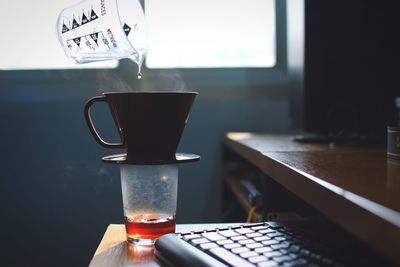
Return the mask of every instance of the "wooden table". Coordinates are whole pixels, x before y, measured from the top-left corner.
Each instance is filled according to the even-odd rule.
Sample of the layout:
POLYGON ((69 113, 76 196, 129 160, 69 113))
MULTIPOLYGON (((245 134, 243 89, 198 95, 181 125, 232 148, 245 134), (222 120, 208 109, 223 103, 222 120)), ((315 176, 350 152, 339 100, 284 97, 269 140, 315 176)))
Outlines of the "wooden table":
POLYGON ((292 141, 293 136, 287 135, 260 134, 250 133, 228 133, 223 140, 224 145, 229 149, 259 169, 266 175, 280 184, 318 210, 328 218, 365 242, 382 254, 400 264, 400 161, 387 159, 385 147, 370 146, 366 147, 358 146, 334 146, 327 144, 304 144, 292 141))
MULTIPOLYGON (((89 265, 91 267, 112 267, 135 266, 161 266, 156 260, 154 256, 154 247, 139 246, 131 245, 126 242, 125 226, 121 224, 110 224, 107 228, 103 237, 89 265)), ((229 224, 179 224, 175 227, 177 232, 193 231, 218 227, 220 228, 235 225, 231 223, 229 224)))

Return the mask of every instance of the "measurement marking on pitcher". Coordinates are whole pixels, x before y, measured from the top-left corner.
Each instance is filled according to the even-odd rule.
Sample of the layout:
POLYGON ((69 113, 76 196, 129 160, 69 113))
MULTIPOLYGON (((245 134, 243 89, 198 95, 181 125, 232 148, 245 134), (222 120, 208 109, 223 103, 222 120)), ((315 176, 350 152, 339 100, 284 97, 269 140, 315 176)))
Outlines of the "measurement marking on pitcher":
POLYGON ((123 29, 125 33, 127 37, 128 36, 131 30, 131 27, 129 26, 125 23, 124 22, 123 29))
POLYGON ((82 23, 81 25, 83 25, 91 21, 89 21, 89 20, 84 13, 84 11, 82 11, 83 15, 82 16, 82 21, 81 19, 82 23))
POLYGON ((98 18, 98 17, 93 8, 92 7, 90 18, 91 22, 92 21, 98 18))
POLYGON ((94 42, 95 42, 97 46, 99 46, 98 41, 98 36, 99 32, 94 33, 90 34, 90 36, 94 42))
POLYGON ((67 46, 71 51, 72 49, 74 44, 80 48, 82 48, 82 43, 83 43, 88 47, 93 50, 95 50, 95 47, 93 47, 94 43, 98 48, 99 46, 99 39, 102 39, 103 43, 110 49, 109 42, 107 38, 105 38, 103 33, 101 32, 96 32, 66 40, 67 44, 67 46), (83 37, 87 41, 83 42, 83 37), (92 40, 93 42, 89 41, 92 40))
POLYGON ((92 44, 88 38, 88 36, 85 36, 86 41, 85 42, 86 46, 90 48, 91 50, 95 50, 95 49, 92 45, 92 44))
POLYGON ((63 33, 64 33, 70 30, 65 24, 63 21, 62 32, 63 33))
POLYGON ((80 25, 76 20, 74 16, 72 23, 72 29, 74 29, 80 26, 80 25))
POLYGON ((73 38, 73 40, 80 49, 81 40, 81 37, 76 37, 78 38, 73 38))
POLYGON ((68 23, 68 27, 64 21, 63 24, 61 31, 62 33, 63 34, 71 30, 79 27, 92 21, 97 19, 98 17, 97 13, 95 12, 93 8, 92 8, 89 15, 89 19, 86 15, 84 10, 82 10, 82 15, 77 17, 81 18, 79 22, 78 21, 75 17, 75 15, 73 15, 72 24, 68 23))
POLYGON ((101 14, 103 16, 105 16, 107 12, 106 11, 105 0, 101 0, 100 2, 101 14))
POLYGON ((115 38, 110 28, 109 30, 108 28, 107 33, 111 42, 114 47, 115 48, 119 47, 118 46, 115 38))

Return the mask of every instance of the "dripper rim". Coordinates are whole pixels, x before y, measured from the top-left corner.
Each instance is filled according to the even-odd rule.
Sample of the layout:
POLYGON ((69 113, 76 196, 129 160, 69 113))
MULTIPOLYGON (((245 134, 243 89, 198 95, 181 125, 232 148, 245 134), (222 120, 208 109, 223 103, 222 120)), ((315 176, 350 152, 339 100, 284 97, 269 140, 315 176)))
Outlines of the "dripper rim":
POLYGON ((130 92, 126 91, 124 92, 105 92, 101 93, 104 95, 119 94, 155 94, 153 93, 162 94, 183 94, 181 93, 188 94, 196 95, 200 94, 198 92, 190 91, 138 91, 130 92))
POLYGON ((195 162, 200 160, 201 158, 199 155, 187 153, 182 153, 178 152, 175 154, 175 158, 170 159, 150 160, 139 160, 129 159, 127 158, 127 154, 125 153, 110 155, 102 157, 102 161, 106 163, 117 164, 140 165, 156 165, 173 164, 177 164, 195 162))

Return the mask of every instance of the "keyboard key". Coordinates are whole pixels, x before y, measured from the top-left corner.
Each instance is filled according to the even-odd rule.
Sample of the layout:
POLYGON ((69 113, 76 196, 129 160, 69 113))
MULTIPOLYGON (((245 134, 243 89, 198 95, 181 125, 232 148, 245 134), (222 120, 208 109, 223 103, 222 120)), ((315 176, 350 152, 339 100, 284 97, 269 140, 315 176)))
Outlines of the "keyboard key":
POLYGON ((258 226, 251 227, 251 229, 255 231, 266 229, 268 228, 268 226, 262 225, 258 226))
POLYGON ((250 262, 254 263, 258 263, 263 261, 267 261, 269 259, 264 256, 254 256, 256 257, 252 257, 248 259, 250 262))
POLYGON ((272 233, 267 233, 267 236, 270 237, 276 237, 281 236, 284 234, 277 232, 273 232, 275 233, 270 232, 272 233))
POLYGON ((263 226, 269 226, 265 223, 254 223, 250 225, 246 225, 245 227, 251 228, 263 226))
POLYGON ((232 252, 236 254, 237 254, 250 251, 248 248, 244 247, 241 247, 237 248, 231 249, 232 252))
POLYGON ((232 230, 225 230, 223 231, 219 231, 219 235, 220 234, 226 237, 238 236, 240 234, 232 230))
POLYGON ((278 250, 286 248, 286 247, 281 244, 276 244, 269 246, 274 250, 278 250))
POLYGON ((305 249, 301 249, 300 254, 302 254, 304 256, 309 256, 311 252, 309 250, 305 249))
POLYGON ((270 228, 275 229, 284 228, 281 224, 274 222, 268 222, 268 223, 270 226, 270 228))
POLYGON ((286 240, 291 241, 289 240, 293 240, 293 237, 289 236, 291 235, 284 234, 283 236, 286 240))
POLYGON ((281 242, 282 241, 286 241, 291 240, 284 236, 278 236, 274 238, 276 240, 281 242))
POLYGON ((200 238, 201 236, 197 234, 188 234, 190 235, 185 235, 182 237, 186 240, 188 240, 196 238, 200 238))
POLYGON ((216 241, 226 239, 225 237, 217 233, 213 232, 206 232, 208 233, 203 233, 202 236, 212 241, 216 241))
POLYGON ((253 243, 254 243, 254 240, 250 239, 247 239, 243 240, 239 240, 238 243, 242 245, 253 243))
POLYGON ((276 244, 280 243, 279 242, 275 240, 265 240, 267 241, 262 241, 263 244, 268 246, 276 244))
POLYGON ((239 229, 236 229, 235 231, 240 234, 245 234, 254 233, 254 231, 248 228, 243 228, 239 229))
POLYGON ((261 234, 256 232, 254 233, 246 234, 247 237, 251 238, 255 237, 259 237, 263 235, 261 234))
POLYGON ((271 247, 273 250, 284 249, 289 247, 290 245, 290 243, 286 242, 281 242, 283 243, 271 245, 271 247))
POLYGON ((300 251, 301 248, 297 245, 292 245, 289 249, 290 252, 295 252, 293 253, 300 251))
POLYGON ((247 247, 251 249, 253 249, 262 247, 264 246, 260 243, 248 243, 250 244, 246 244, 246 248, 247 247))
POLYGON ((211 248, 218 247, 218 245, 216 243, 212 242, 208 243, 203 243, 199 245, 200 248, 204 250, 207 250, 211 248))
POLYGON ((248 239, 244 236, 240 235, 236 236, 233 236, 229 239, 236 241, 248 239))
POLYGON ((229 249, 237 248, 241 247, 241 245, 237 243, 234 243, 230 244, 224 245, 224 248, 229 249))
POLYGON ((303 265, 298 265, 294 262, 292 261, 288 261, 283 263, 279 266, 290 267, 298 267, 303 265))
POLYGON ((258 263, 258 266, 261 267, 273 267, 278 266, 278 263, 277 263, 273 261, 266 261, 258 263))
POLYGON ((240 256, 244 258, 254 257, 259 255, 259 254, 253 251, 247 251, 249 252, 240 253, 240 256))
POLYGON ((265 256, 269 258, 283 256, 280 252, 276 251, 272 251, 274 252, 267 252, 263 254, 265 256))
POLYGON ((258 253, 272 252, 271 251, 273 250, 269 247, 259 247, 261 248, 257 248, 254 250, 258 253))
POLYGON ((267 229, 257 231, 262 234, 273 233, 277 232, 276 231, 269 228, 267 229))
POLYGON ((209 252, 218 258, 219 258, 231 265, 235 266, 246 267, 252 266, 253 267, 254 265, 241 258, 240 257, 225 249, 220 247, 215 247, 217 248, 212 248, 209 252))
POLYGON ((273 260, 279 263, 286 261, 290 261, 293 259, 287 256, 282 256, 280 257, 273 257, 273 260))
POLYGON ((288 249, 284 248, 283 249, 279 249, 279 253, 280 252, 284 255, 291 253, 290 252, 288 249))
POLYGON ((313 252, 310 256, 310 259, 318 261, 321 259, 321 255, 314 253, 313 252))
POLYGON ((196 245, 204 243, 208 243, 209 241, 208 239, 204 238, 200 238, 198 239, 192 239, 191 242, 196 245))
POLYGON ((180 232, 181 237, 182 236, 189 235, 193 233, 192 231, 182 231, 184 232, 180 232))
POLYGON ((288 253, 290 254, 287 254, 287 256, 294 260, 298 258, 299 256, 295 254, 292 253, 288 253))
POLYGON ((267 236, 260 236, 258 237, 254 237, 253 240, 258 241, 271 240, 271 238, 267 236))
POLYGON ((219 245, 221 245, 232 244, 233 242, 234 241, 227 239, 223 239, 225 240, 219 240, 215 242, 219 245))
POLYGON ((305 259, 301 258, 298 259, 293 262, 297 265, 304 265, 308 263, 309 262, 305 259))

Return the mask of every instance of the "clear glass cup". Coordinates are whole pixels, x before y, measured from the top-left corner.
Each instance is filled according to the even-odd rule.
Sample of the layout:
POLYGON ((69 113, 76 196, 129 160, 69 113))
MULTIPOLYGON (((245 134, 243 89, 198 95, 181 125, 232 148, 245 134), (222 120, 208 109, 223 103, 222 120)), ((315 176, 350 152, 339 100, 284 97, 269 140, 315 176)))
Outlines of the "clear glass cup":
POLYGON ((154 165, 134 165, 122 164, 120 168, 122 193, 125 225, 128 242, 140 245, 152 245, 157 238, 165 234, 175 232, 178 179, 178 168, 177 164, 154 165))
POLYGON ((78 63, 84 63, 125 58, 129 58, 138 64, 139 72, 148 48, 145 18, 143 8, 138 0, 86 0, 72 6, 68 7, 61 11, 58 18, 56 27, 59 40, 67 56, 73 59, 78 63))

